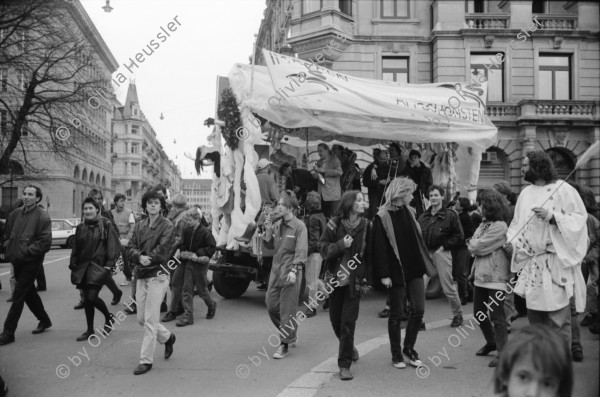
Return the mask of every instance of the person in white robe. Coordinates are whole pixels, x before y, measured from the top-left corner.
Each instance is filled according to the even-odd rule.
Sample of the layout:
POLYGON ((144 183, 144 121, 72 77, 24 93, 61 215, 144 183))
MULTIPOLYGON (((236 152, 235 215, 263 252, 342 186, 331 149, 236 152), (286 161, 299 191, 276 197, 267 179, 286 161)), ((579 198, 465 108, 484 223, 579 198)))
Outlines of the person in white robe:
POLYGON ((586 220, 587 216, 584 204, 575 189, 557 178, 551 159, 545 151, 529 152, 522 162, 523 178, 532 184, 522 191, 517 202, 513 219, 507 233, 507 250, 512 252, 511 272, 517 273, 518 278, 514 289, 515 293, 525 298, 528 311, 528 317, 531 324, 544 324, 559 331, 571 345, 571 318, 569 299, 574 296, 577 312, 583 312, 585 304, 585 284, 581 270, 581 263, 587 253, 588 241, 586 220))

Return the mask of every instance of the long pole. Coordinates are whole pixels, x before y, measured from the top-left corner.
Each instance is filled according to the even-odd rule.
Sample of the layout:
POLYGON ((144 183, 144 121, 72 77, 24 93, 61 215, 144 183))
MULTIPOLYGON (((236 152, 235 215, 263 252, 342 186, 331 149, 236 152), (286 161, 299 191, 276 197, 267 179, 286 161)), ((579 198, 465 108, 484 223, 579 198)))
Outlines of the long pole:
MULTIPOLYGON (((543 207, 554 195, 562 186, 576 170, 576 168, 575 167, 554 191, 539 207, 543 207)), ((534 213, 527 221, 519 230, 507 243, 507 244, 512 242, 521 232, 529 223, 536 215, 534 213)))
POLYGON ((254 34, 255 40, 253 46, 252 60, 251 73, 251 77, 250 94, 250 98, 252 98, 253 94, 254 75, 255 61, 256 56, 257 38, 258 34, 254 34))

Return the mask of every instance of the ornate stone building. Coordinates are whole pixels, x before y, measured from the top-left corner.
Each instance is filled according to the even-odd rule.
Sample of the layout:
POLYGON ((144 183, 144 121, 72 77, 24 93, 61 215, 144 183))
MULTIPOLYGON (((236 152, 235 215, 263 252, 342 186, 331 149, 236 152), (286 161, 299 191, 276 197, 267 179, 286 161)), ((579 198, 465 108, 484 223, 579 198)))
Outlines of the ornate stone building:
POLYGON ((141 110, 138 98, 137 89, 135 83, 129 83, 128 90, 124 106, 116 109, 112 124, 111 156, 113 173, 112 178, 112 190, 114 194, 119 193, 125 194, 127 207, 141 212, 141 197, 148 187, 162 184, 172 192, 180 192, 181 173, 175 163, 169 159, 157 137, 153 128, 141 110))
MULTIPOLYGON (((53 5, 65 16, 65 21, 81 39, 87 42, 95 60, 96 70, 87 77, 102 82, 93 97, 83 103, 79 109, 78 122, 61 126, 65 139, 67 161, 61 161, 54 152, 47 149, 31 138, 34 131, 26 130, 20 138, 29 160, 36 168, 47 170, 42 180, 32 182, 41 187, 44 194, 43 205, 48 208, 52 219, 80 217, 82 202, 92 188, 98 188, 104 191, 106 196, 110 196, 112 169, 109 149, 113 111, 117 103, 110 82, 112 73, 118 68, 118 64, 83 7, 78 1, 66 2, 53 5), (69 144, 77 145, 80 150, 69 150, 69 144)), ((3 184, 0 205, 4 211, 8 211, 21 196, 22 187, 30 182, 26 179, 19 182, 3 184)), ((9 65, 3 64, 0 68, 0 81, 5 77, 16 86, 19 79, 24 79, 9 65)), ((19 149, 14 152, 11 160, 14 164, 23 163, 23 152, 19 149)), ((6 117, 6 110, 1 110, 0 118, 4 124, 6 117)), ((11 98, 22 101, 17 95, 11 98)), ((0 85, 12 85, 4 82, 0 85)), ((0 140, 0 149, 4 141, 0 140)))
MULTIPOLYGON (((409 83, 428 83, 448 81, 470 81, 480 74, 488 81, 487 114, 499 130, 498 141, 483 154, 479 186, 486 187, 499 180, 508 180, 517 192, 524 186, 520 171, 522 157, 530 150, 545 150, 551 155, 561 176, 566 176, 574 167, 578 157, 595 141, 600 139, 600 78, 599 5, 597 1, 483 0, 440 0, 432 1, 410 0, 268 0, 262 23, 259 30, 256 57, 258 64, 264 64, 260 50, 264 48, 305 59, 320 60, 320 64, 333 70, 359 77, 409 83)), ((591 187, 600 196, 600 161, 596 158, 575 173, 573 180, 591 187)))

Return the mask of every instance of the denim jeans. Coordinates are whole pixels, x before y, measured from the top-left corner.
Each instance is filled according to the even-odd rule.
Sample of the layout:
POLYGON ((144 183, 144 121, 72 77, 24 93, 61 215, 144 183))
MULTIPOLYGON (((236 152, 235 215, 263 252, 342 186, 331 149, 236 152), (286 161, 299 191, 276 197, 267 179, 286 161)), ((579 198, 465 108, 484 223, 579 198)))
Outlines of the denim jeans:
POLYGON ((14 266, 14 272, 16 283, 13 295, 13 301, 8 312, 4 325, 4 332, 11 335, 15 333, 25 304, 26 304, 39 322, 50 323, 50 318, 45 310, 41 299, 34 286, 34 283, 40 268, 43 265, 41 260, 35 260, 37 261, 18 263, 14 266))
POLYGON ((414 348, 421 323, 424 315, 425 297, 425 288, 423 278, 415 278, 408 283, 406 288, 397 286, 393 286, 388 289, 388 299, 390 307, 390 315, 388 321, 388 333, 390 340, 391 352, 393 360, 399 359, 401 355, 401 320, 404 310, 404 299, 406 292, 410 297, 411 304, 404 345, 407 348, 414 348))
POLYGON ((506 317, 504 310, 504 300, 506 295, 506 291, 491 289, 475 286, 474 289, 474 296, 473 309, 474 317, 479 322, 479 326, 488 345, 496 345, 498 356, 499 356, 507 342, 508 336, 506 317), (480 311, 486 315, 484 320, 480 321, 477 315, 480 311), (496 297, 496 292, 502 292, 501 300, 496 297))
POLYGON ((452 256, 450 251, 442 250, 443 251, 438 250, 431 253, 433 257, 433 261, 438 273, 439 280, 443 290, 450 304, 454 316, 461 315, 462 317, 462 309, 460 300, 457 289, 454 283, 452 275, 452 256))
POLYGON ((281 336, 281 343, 292 343, 296 342, 296 334, 299 323, 296 319, 296 315, 298 311, 298 304, 303 270, 300 267, 296 276, 296 282, 292 284, 286 281, 287 273, 280 274, 286 270, 283 266, 273 264, 269 279, 269 283, 265 299, 268 312, 271 320, 279 331, 281 336))
POLYGON ((338 364, 338 368, 350 368, 352 362, 352 358, 354 346, 354 335, 356 323, 359 313, 359 309, 360 297, 350 297, 350 285, 346 286, 335 288, 329 296, 329 310, 330 320, 335 334, 339 341, 338 364))
POLYGON ((158 276, 137 280, 136 296, 137 312, 137 319, 139 324, 145 327, 145 333, 142 342, 140 364, 152 364, 154 358, 156 347, 156 342, 163 344, 170 338, 171 332, 160 323, 160 307, 168 287, 168 275, 158 276))
POLYGON ((185 268, 183 291, 183 304, 185 312, 184 317, 193 323, 193 308, 194 286, 195 285, 201 299, 204 301, 208 308, 212 308, 214 304, 207 287, 208 282, 206 277, 208 270, 208 263, 199 263, 187 261, 185 268))

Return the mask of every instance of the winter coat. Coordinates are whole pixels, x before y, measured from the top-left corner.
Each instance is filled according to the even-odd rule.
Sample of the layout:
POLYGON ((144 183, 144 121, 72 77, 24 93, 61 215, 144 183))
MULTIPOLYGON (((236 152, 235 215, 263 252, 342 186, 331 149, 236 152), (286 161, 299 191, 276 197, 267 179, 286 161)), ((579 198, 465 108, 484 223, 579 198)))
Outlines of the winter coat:
POLYGON ((442 245, 446 251, 458 248, 464 244, 464 236, 462 227, 459 221, 458 214, 454 211, 447 209, 443 207, 433 216, 431 207, 419 217, 419 222, 427 248, 432 251, 436 251, 442 245))
POLYGON ((130 260, 136 267, 136 274, 139 279, 155 277, 160 272, 164 272, 163 268, 167 268, 170 250, 173 245, 174 235, 174 227, 172 223, 161 215, 159 216, 151 227, 150 224, 150 217, 136 223, 132 237, 127 248, 128 256, 130 260), (141 266, 140 261, 140 255, 145 255, 151 257, 151 263, 147 266, 141 266))
POLYGON ((6 222, 3 247, 7 260, 14 265, 23 262, 30 262, 38 260, 43 260, 45 253, 49 251, 52 243, 52 232, 51 221, 46 211, 35 206, 30 210, 25 213, 25 207, 19 208, 11 212, 6 222))
POLYGON ((408 177, 416 183, 418 188, 417 194, 420 193, 427 196, 429 187, 433 185, 432 173, 430 168, 425 165, 421 160, 420 163, 420 167, 416 168, 411 167, 409 162, 407 161, 406 165, 403 171, 402 170, 402 175, 408 177))
POLYGON ((343 225, 341 217, 334 217, 328 222, 324 232, 320 240, 321 254, 326 262, 327 270, 334 275, 331 283, 334 288, 339 287, 339 281, 342 281, 349 277, 350 295, 357 298, 360 294, 360 285, 369 282, 371 270, 371 262, 370 257, 371 253, 369 244, 371 231, 371 222, 363 218, 352 234, 343 225), (346 248, 342 239, 349 234, 354 238, 351 247, 346 248))
POLYGON ((467 244, 468 248, 475 257, 473 265, 474 276, 476 281, 488 283, 502 283, 507 282, 510 278, 510 261, 504 251, 503 246, 507 240, 506 235, 508 227, 504 221, 496 221, 492 222, 484 221, 477 229, 472 237, 467 244))
POLYGON ((421 278, 426 272, 425 261, 432 261, 423 241, 420 228, 413 214, 414 208, 403 206, 393 210, 382 208, 373 220, 372 245, 372 261, 378 278, 391 278, 393 286, 403 286, 416 278, 421 278), (382 211, 387 211, 391 220, 400 262, 394 251, 382 220, 385 213, 382 211))
POLYGON ((199 257, 204 256, 211 258, 215 252, 216 243, 211 231, 207 228, 201 225, 194 229, 191 225, 186 225, 181 236, 181 241, 179 245, 180 250, 194 253, 199 257))
POLYGON ((71 283, 77 285, 87 284, 96 285, 103 285, 109 275, 108 270, 102 268, 106 267, 113 268, 120 254, 120 247, 119 236, 109 220, 99 216, 90 220, 86 219, 77 225, 73 247, 71 255, 69 269, 71 269, 71 283))

